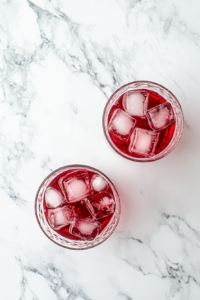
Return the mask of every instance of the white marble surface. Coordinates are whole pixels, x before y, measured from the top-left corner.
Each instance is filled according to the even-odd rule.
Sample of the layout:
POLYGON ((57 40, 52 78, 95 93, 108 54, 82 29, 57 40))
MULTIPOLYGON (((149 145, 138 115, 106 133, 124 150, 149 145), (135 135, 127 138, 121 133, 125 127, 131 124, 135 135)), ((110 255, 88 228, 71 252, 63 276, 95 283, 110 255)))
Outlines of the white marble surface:
POLYGON ((200 295, 200 142, 200 0, 187 1, 183 0, 84 0, 0 0, 0 7, 0 196, 0 300, 168 300, 200 300, 200 295), (114 234, 103 244, 93 249, 82 251, 71 251, 60 247, 50 241, 39 228, 34 213, 34 200, 37 189, 43 179, 53 170, 61 166, 75 163, 86 164, 102 170, 115 184, 120 194, 122 206, 121 220, 114 234), (120 86, 135 80, 148 80, 160 83, 173 92, 181 103, 185 117, 185 127, 182 140, 174 151, 164 159, 151 163, 139 163, 131 162, 117 155, 109 146, 104 137, 101 123, 103 110, 109 96, 120 86))

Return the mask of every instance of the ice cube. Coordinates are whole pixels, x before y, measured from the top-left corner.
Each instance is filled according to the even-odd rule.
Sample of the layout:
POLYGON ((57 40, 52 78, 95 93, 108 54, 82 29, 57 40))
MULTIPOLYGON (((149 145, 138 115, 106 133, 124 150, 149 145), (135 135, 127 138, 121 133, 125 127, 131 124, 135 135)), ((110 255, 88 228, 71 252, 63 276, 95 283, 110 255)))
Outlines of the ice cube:
POLYGON ((126 141, 128 138, 131 132, 135 126, 136 122, 136 120, 128 115, 127 113, 120 109, 116 109, 113 114, 109 123, 108 130, 115 135, 121 140, 126 141))
POLYGON ((48 187, 45 192, 45 203, 47 208, 55 208, 63 204, 64 202, 64 198, 62 194, 57 190, 51 187, 48 187))
POLYGON ((91 206, 92 206, 93 210, 93 213, 91 210, 91 212, 96 219, 99 219, 108 215, 115 212, 115 202, 111 194, 106 192, 103 193, 100 193, 98 194, 94 197, 89 198, 91 206))
POLYGON ((135 128, 132 134, 130 139, 129 150, 131 152, 137 153, 149 157, 147 156, 152 156, 154 153, 159 136, 159 133, 148 130, 143 129, 139 128, 135 128))
POLYGON ((147 92, 141 91, 129 91, 124 94, 122 102, 123 103, 123 107, 127 113, 131 116, 137 116, 142 117, 146 116, 147 110, 148 99, 149 95, 147 92))
POLYGON ((89 180, 88 173, 84 171, 79 171, 71 173, 70 173, 69 177, 68 175, 59 179, 58 183, 65 196, 66 200, 71 203, 72 202, 78 201, 84 198, 91 193, 90 185, 89 180))
POLYGON ((166 103, 161 104, 149 110, 148 109, 147 115, 149 123, 152 129, 157 130, 161 130, 167 127, 172 123, 175 121, 174 116, 173 109, 170 103, 166 102, 166 103))
POLYGON ((70 233, 84 240, 92 240, 95 238, 99 231, 101 224, 96 221, 88 219, 75 219, 74 223, 72 223, 69 229, 70 233))
POLYGON ((52 209, 49 209, 47 212, 47 217, 49 225, 53 228, 51 229, 57 230, 62 228, 72 223, 74 219, 74 212, 73 207, 69 206, 64 206, 64 207, 52 209))
POLYGON ((107 181, 102 177, 99 175, 93 175, 92 179, 91 180, 91 185, 93 189, 93 190, 97 192, 102 191, 107 189, 108 185, 107 181))
POLYGON ((68 197, 69 201, 73 201, 76 200, 76 201, 86 196, 88 192, 88 188, 86 184, 83 180, 78 179, 74 178, 76 179, 73 179, 69 182, 64 182, 64 186, 68 194, 68 197))

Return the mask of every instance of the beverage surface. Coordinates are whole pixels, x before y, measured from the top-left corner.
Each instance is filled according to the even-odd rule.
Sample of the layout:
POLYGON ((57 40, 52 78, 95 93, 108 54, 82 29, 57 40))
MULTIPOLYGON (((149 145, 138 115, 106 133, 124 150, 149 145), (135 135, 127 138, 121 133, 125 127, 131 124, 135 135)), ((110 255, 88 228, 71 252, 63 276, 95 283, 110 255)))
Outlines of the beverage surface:
POLYGON ((99 235, 109 222, 115 210, 115 201, 113 192, 107 180, 99 174, 85 169, 76 169, 72 170, 66 171, 57 176, 49 185, 46 190, 44 196, 44 206, 45 216, 51 228, 56 231, 60 235, 73 240, 93 240, 98 235, 99 235))
POLYGON ((142 89, 143 90, 130 91, 122 95, 111 108, 108 117, 108 131, 111 139, 115 146, 123 153, 136 158, 152 157, 165 149, 172 139, 175 128, 174 114, 171 105, 162 97, 153 91, 142 89))

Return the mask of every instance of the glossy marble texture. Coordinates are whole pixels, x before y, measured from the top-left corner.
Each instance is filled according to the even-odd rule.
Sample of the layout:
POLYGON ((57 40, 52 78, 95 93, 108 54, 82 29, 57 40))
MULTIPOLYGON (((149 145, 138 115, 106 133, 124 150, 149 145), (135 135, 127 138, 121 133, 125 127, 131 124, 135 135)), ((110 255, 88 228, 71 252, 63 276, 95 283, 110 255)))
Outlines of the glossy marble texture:
POLYGON ((0 300, 168 300, 200 300, 200 91, 200 2, 196 0, 189 1, 181 0, 84 0, 0 0, 0 187, 0 300), (87 164, 104 172, 115 184, 121 197, 122 209, 121 219, 115 232, 107 241, 95 248, 83 251, 71 251, 60 247, 50 241, 39 228, 34 214, 34 200, 39 185, 50 172, 62 166, 70 164, 87 164), (150 80, 167 87, 180 100, 185 118, 185 127, 181 141, 175 150, 165 158, 151 163, 139 163, 128 161, 114 152, 105 139, 102 128, 102 115, 105 104, 112 93, 122 85, 135 80, 150 80))

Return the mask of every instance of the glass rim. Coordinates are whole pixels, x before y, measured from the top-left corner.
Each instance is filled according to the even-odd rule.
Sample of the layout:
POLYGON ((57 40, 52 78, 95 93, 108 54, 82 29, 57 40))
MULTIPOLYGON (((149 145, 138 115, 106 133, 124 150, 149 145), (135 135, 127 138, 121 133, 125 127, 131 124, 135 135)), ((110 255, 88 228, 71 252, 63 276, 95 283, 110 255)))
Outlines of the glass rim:
MULTIPOLYGON (((35 205, 34 203, 35 214, 37 221, 41 229, 46 236, 53 242, 59 246, 60 246, 66 249, 75 250, 85 250, 96 247, 97 246, 101 244, 109 238, 113 233, 117 226, 119 222, 121 211, 121 204, 119 195, 117 190, 115 186, 111 180, 102 172, 97 169, 87 165, 78 164, 74 164, 72 165, 66 165, 62 167, 58 168, 53 171, 47 176, 45 178, 40 185, 37 191, 35 198, 35 205), (113 227, 111 231, 103 240, 98 242, 93 245, 88 245, 88 246, 82 248, 80 247, 72 247, 64 245, 52 239, 47 233, 42 226, 38 216, 37 202, 39 194, 43 186, 54 173, 57 175, 55 177, 59 175, 58 172, 63 170, 65 169, 70 169, 85 169, 90 171, 90 170, 98 174, 103 175, 108 182, 111 186, 111 187, 114 192, 115 199, 114 199, 118 206, 118 212, 116 215, 116 209, 112 216, 105 228, 102 231, 97 237, 99 237, 106 229, 109 225, 113 219, 114 216, 118 217, 117 218, 113 227)), ((80 242, 88 242, 91 244, 95 241, 95 239, 90 241, 84 240, 73 240, 66 237, 62 236, 55 231, 58 235, 62 237, 62 239, 69 241, 73 241, 77 243, 80 242)), ((50 225, 49 226, 51 229, 50 225)))
MULTIPOLYGON (((140 162, 144 163, 147 162, 152 162, 160 159, 166 156, 174 150, 174 149, 180 141, 181 137, 183 133, 184 125, 184 117, 182 108, 180 103, 176 97, 170 90, 163 86, 155 82, 144 80, 138 80, 140 81, 136 81, 130 82, 118 88, 109 98, 104 108, 102 120, 102 124, 105 138, 113 150, 123 157, 131 161, 140 162), (175 127, 173 135, 171 140, 167 146, 162 151, 157 154, 150 157, 138 157, 138 158, 124 153, 116 147, 109 135, 106 122, 108 118, 106 116, 107 110, 110 103, 113 98, 120 90, 134 84, 153 84, 153 85, 161 88, 169 93, 176 102, 181 112, 182 119, 181 122, 180 132, 175 145, 171 148, 170 147, 171 142, 172 144, 174 133, 176 132, 177 126, 176 121, 175 123, 175 127), (163 152, 167 151, 167 153, 163 152)), ((143 88, 139 87, 141 88, 134 88, 131 90, 148 89, 147 87, 143 88)), ((109 110, 108 115, 109 113, 111 108, 109 108, 109 110)), ((123 95, 121 95, 117 98, 119 99, 119 97, 123 95)), ((174 107, 173 110, 174 112, 174 107)))

